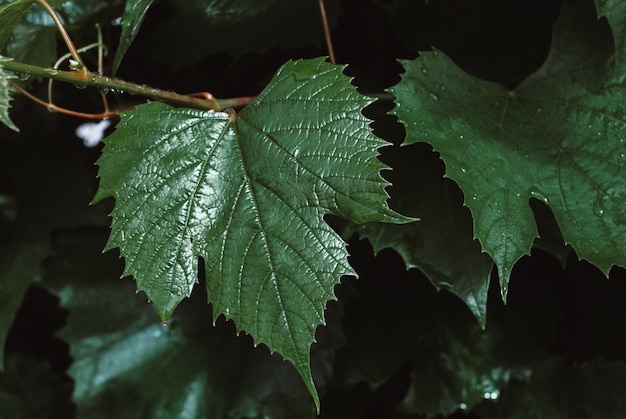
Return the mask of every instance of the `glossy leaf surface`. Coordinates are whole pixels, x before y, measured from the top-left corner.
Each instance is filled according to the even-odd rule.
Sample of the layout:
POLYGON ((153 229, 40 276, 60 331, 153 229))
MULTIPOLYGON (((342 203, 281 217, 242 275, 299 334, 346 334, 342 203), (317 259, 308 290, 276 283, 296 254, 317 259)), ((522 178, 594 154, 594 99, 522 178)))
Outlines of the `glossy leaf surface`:
POLYGON ((252 335, 256 343, 264 343, 294 364, 315 396, 309 365, 309 348, 318 325, 324 323, 323 311, 327 301, 334 298, 333 288, 343 274, 352 274, 343 240, 322 219, 327 212, 360 223, 377 220, 395 222, 409 222, 386 207, 385 182, 378 172, 385 166, 376 159, 377 148, 386 144, 372 134, 361 110, 370 100, 356 93, 341 68, 318 59, 290 62, 282 66, 262 94, 239 114, 178 109, 152 102, 124 115, 115 132, 105 142, 106 146, 99 161, 101 182, 96 200, 111 196, 116 197, 111 236, 106 248, 119 247, 126 260, 125 274, 135 276, 138 286, 155 304, 163 321, 168 319, 182 299, 188 296, 197 280, 198 257, 205 260, 208 297, 213 306, 215 319, 221 314, 252 335))
POLYGON ((427 141, 441 154, 446 166, 446 174, 460 185, 474 220, 474 234, 498 265, 501 281, 502 293, 505 298, 512 266, 522 255, 527 254, 538 232, 528 200, 535 198, 547 203, 552 210, 566 242, 572 245, 579 256, 594 263, 607 274, 612 265, 626 265, 626 185, 623 174, 626 167, 626 131, 624 101, 626 84, 612 82, 610 35, 605 23, 596 21, 589 4, 581 3, 565 7, 557 25, 550 55, 542 67, 512 92, 499 85, 479 80, 464 73, 439 51, 425 53, 418 60, 403 63, 407 70, 402 82, 393 89, 398 99, 397 114, 407 127, 407 143, 427 141))
POLYGON ((138 33, 144 18, 153 1, 154 0, 127 0, 124 13, 122 17, 122 32, 120 36, 120 42, 114 58, 112 70, 112 76, 116 74, 123 57, 137 34, 138 33))

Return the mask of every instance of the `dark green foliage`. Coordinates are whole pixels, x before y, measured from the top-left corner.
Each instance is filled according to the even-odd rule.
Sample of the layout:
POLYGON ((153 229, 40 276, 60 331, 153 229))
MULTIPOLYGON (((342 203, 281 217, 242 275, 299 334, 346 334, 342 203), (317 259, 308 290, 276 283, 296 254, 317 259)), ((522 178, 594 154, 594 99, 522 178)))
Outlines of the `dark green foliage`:
MULTIPOLYGON (((245 107, 212 111, 179 108, 109 91, 110 106, 125 110, 108 131, 105 146, 86 150, 74 136, 77 120, 47 112, 18 96, 12 82, 45 99, 47 82, 6 71, 12 60, 48 67, 67 51, 44 7, 29 0, 0 0, 0 413, 0 418, 199 418, 621 418, 626 388, 626 286, 625 81, 626 9, 620 0, 359 0, 325 1, 340 66, 327 63, 317 0, 52 0, 77 48, 96 42, 99 24, 105 48, 104 72, 183 93, 209 90, 220 98, 259 95, 245 107)), ((100 91, 53 83, 54 103, 86 112, 100 112, 100 91)), ((97 68, 97 49, 81 52, 89 69, 97 68)))

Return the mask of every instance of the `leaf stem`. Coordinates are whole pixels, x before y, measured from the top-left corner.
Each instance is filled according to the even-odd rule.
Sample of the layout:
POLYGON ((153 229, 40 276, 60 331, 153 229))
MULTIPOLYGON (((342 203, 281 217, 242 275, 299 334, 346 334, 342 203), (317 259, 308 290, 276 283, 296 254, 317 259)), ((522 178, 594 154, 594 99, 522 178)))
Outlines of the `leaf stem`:
POLYGON ((126 93, 183 106, 206 110, 220 111, 232 107, 242 106, 252 101, 254 97, 247 97, 224 99, 217 99, 208 93, 198 93, 190 95, 185 95, 170 91, 158 89, 142 84, 138 84, 92 72, 79 70, 69 71, 64 71, 53 68, 46 68, 14 61, 7 61, 2 63, 2 67, 8 71, 70 83, 80 87, 93 86, 119 93, 126 93))
POLYGON ((77 70, 86 77, 88 73, 88 70, 85 65, 64 26, 54 9, 44 0, 34 0, 43 7, 53 20, 74 60, 75 60, 77 64, 77 70))
POLYGON ((318 0, 320 11, 321 19, 323 24, 324 32, 325 37, 330 61, 332 64, 336 64, 336 61, 332 41, 327 17, 325 9, 324 0, 318 0))

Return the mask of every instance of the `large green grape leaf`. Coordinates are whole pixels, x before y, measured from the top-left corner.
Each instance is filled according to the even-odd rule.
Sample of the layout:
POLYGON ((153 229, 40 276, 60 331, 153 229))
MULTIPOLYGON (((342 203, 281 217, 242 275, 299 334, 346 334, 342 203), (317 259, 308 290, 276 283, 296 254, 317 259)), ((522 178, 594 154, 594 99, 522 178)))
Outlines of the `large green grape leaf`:
POLYGON ((112 76, 116 74, 122 59, 137 34, 138 33, 144 18, 153 1, 154 0, 127 0, 124 13, 122 17, 122 32, 120 36, 120 41, 113 61, 112 70, 112 76))
POLYGON ((4 62, 10 61, 11 59, 0 56, 0 122, 15 131, 20 131, 9 117, 10 101, 12 100, 11 93, 13 89, 8 81, 16 76, 8 73, 3 69, 2 64, 4 62))
POLYGON ((454 183, 442 177, 442 165, 436 154, 432 153, 428 146, 423 143, 419 145, 384 149, 382 159, 394 169, 386 177, 392 182, 390 206, 404 214, 419 216, 421 221, 407 225, 399 225, 384 223, 368 223, 361 226, 351 225, 349 232, 357 231, 361 236, 368 239, 376 252, 388 247, 393 248, 402 256, 408 268, 419 268, 430 280, 437 289, 445 289, 459 296, 467 305, 484 328, 486 320, 487 294, 493 262, 481 249, 480 244, 473 239, 471 215, 462 204, 462 195, 454 183))
POLYGON ((393 88, 398 104, 395 112, 407 128, 407 143, 427 141, 440 153, 446 165, 446 175, 459 183, 474 219, 474 234, 498 265, 503 297, 506 298, 509 276, 514 263, 529 250, 538 232, 529 203, 530 198, 540 199, 550 206, 567 244, 571 244, 579 256, 595 264, 606 274, 613 265, 626 265, 626 185, 623 173, 626 166, 626 131, 624 102, 625 84, 611 81, 611 37, 605 22, 596 20, 590 3, 565 6, 555 30, 551 52, 543 66, 513 91, 508 91, 502 86, 476 79, 463 72, 438 51, 423 54, 418 60, 404 63, 406 70, 402 82, 393 88))
POLYGON ((154 302, 163 321, 169 318, 180 301, 190 294, 197 279, 197 259, 202 256, 206 266, 208 299, 212 303, 215 318, 222 314, 237 326, 293 363, 318 402, 309 367, 309 351, 317 326, 324 322, 323 310, 342 274, 352 274, 343 240, 323 221, 323 215, 329 213, 360 223, 377 220, 402 223, 411 220, 396 214, 386 206, 385 182, 378 172, 385 166, 376 158, 376 150, 386 143, 374 136, 360 110, 371 101, 357 93, 340 67, 331 65, 320 59, 287 62, 258 97, 239 114, 178 109, 159 103, 150 103, 124 114, 116 130, 105 142, 103 154, 99 160, 101 183, 95 201, 113 195, 116 199, 111 236, 106 248, 119 247, 126 260, 125 274, 135 276, 138 287, 154 302))
POLYGON ((598 17, 606 17, 611 27, 613 33, 615 49, 615 54, 617 77, 622 79, 625 75, 626 67, 626 2, 619 0, 594 0, 597 10, 598 17))
MULTIPOLYGON (((46 262, 43 283, 61 299, 61 305, 70 312, 66 324, 60 334, 70 345, 73 363, 69 371, 74 380, 74 401, 77 405, 77 418, 140 418, 166 419, 187 417, 200 418, 315 418, 315 411, 297 373, 277 355, 270 356, 267 350, 255 349, 249 336, 236 336, 233 324, 219 319, 215 327, 211 326, 211 311, 202 290, 181 304, 166 328, 154 315, 154 309, 133 293, 133 282, 117 280, 123 267, 116 253, 100 254, 109 229, 82 229, 63 231, 57 235, 54 243, 55 255, 46 262)), ((335 348, 333 344, 319 343, 312 354, 316 373, 331 364, 335 348)))

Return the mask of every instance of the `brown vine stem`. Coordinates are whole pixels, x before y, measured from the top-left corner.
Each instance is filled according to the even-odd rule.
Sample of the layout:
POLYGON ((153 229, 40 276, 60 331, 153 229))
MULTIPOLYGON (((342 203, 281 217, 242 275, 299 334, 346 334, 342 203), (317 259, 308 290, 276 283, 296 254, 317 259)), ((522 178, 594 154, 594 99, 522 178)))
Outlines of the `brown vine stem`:
MULTIPOLYGON (((228 108, 242 106, 252 101, 255 97, 247 97, 223 99, 217 99, 208 93, 200 93, 189 95, 185 95, 170 91, 158 89, 142 84, 137 84, 87 71, 84 76, 82 72, 72 71, 63 71, 51 67, 45 68, 29 64, 13 61, 2 62, 2 67, 8 71, 70 83, 78 87, 94 86, 104 90, 108 90, 119 93, 126 93, 178 105, 205 110, 221 111, 228 108)), ((61 108, 49 103, 38 100, 36 101, 52 110, 59 111, 61 108)), ((95 114, 97 118, 102 118, 104 114, 95 114)), ((114 116, 118 111, 109 113, 114 116)), ((26 91, 18 89, 22 94, 26 91)), ((33 98, 31 94, 26 96, 33 98)))
POLYGON ((325 9, 324 0, 318 0, 320 11, 321 19, 323 24, 325 37, 330 61, 332 64, 336 64, 336 61, 332 41, 327 17, 325 9))

